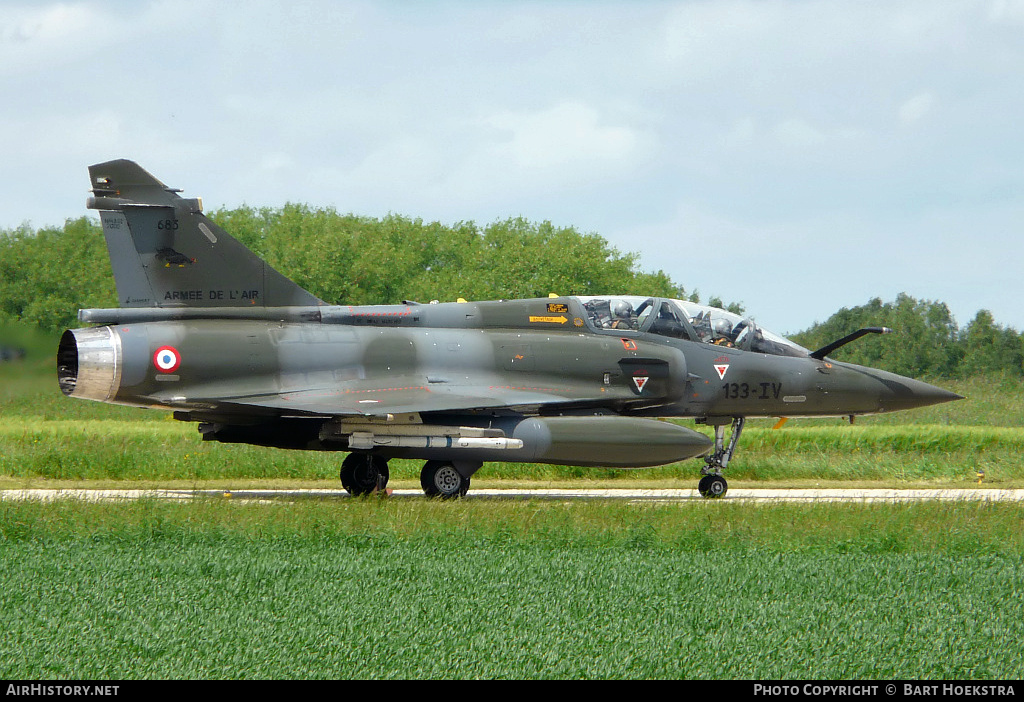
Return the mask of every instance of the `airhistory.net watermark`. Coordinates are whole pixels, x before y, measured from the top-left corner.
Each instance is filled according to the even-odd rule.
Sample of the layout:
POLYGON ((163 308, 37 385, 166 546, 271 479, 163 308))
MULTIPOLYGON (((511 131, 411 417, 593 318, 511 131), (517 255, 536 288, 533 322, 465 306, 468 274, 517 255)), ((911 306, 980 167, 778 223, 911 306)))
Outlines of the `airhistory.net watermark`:
POLYGON ((81 685, 53 684, 17 684, 11 683, 6 686, 5 695, 12 696, 61 696, 72 697, 95 696, 118 696, 119 685, 101 685, 97 684, 81 685))

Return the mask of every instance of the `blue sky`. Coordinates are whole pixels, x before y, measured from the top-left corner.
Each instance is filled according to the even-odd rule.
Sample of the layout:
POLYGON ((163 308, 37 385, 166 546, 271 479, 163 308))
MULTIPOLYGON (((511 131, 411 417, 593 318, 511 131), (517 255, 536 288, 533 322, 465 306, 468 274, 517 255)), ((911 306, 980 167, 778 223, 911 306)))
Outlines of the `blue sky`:
POLYGON ((213 207, 303 202, 374 217, 391 212, 449 223, 523 216, 600 234, 619 250, 639 253, 643 269, 662 269, 689 290, 741 302, 764 326, 791 333, 877 295, 889 301, 901 292, 947 303, 962 326, 984 307, 1001 323, 1024 330, 1024 129, 1024 0, 869 2, 830 1, 536 2, 12 2, 0 0, 0 163, 0 227, 53 225, 85 214, 88 164, 129 157, 166 182, 213 207))

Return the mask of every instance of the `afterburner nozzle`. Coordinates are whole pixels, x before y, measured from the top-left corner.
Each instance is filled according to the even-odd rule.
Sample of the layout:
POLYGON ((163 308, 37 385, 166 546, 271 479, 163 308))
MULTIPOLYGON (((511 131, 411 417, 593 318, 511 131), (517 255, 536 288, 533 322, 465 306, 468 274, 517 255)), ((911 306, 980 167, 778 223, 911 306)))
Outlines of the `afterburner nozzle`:
POLYGON ((120 338, 113 329, 105 327, 65 330, 58 347, 57 370, 59 386, 63 394, 67 396, 104 402, 113 399, 120 385, 123 360, 120 338))

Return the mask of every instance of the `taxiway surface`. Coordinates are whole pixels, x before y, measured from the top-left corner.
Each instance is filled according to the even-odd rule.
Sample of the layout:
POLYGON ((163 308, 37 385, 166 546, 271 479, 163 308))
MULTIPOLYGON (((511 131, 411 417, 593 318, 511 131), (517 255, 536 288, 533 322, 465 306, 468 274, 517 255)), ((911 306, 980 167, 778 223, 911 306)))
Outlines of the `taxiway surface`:
MULTIPOLYGON (((733 488, 721 501, 779 502, 888 502, 967 501, 1024 502, 1024 489, 856 489, 838 488, 816 489, 749 489, 733 488)), ((150 489, 71 489, 16 489, 0 490, 0 500, 27 500, 50 501, 60 500, 105 501, 126 501, 143 499, 186 500, 201 498, 271 501, 353 499, 342 489, 250 489, 228 490, 150 489)), ((704 500, 695 489, 626 489, 472 489, 465 499, 542 499, 567 500, 609 499, 635 501, 681 502, 704 500)), ((400 489, 392 491, 391 498, 418 498, 423 496, 422 491, 415 489, 400 489)))

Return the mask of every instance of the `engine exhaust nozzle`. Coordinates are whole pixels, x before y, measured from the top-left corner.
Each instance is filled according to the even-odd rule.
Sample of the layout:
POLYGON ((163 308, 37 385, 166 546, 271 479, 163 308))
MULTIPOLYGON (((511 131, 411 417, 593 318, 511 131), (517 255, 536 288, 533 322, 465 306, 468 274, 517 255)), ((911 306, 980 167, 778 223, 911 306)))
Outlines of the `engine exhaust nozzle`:
POLYGON ((122 352, 120 338, 112 328, 102 327, 68 330, 64 332, 58 346, 57 359, 57 375, 60 389, 65 396, 100 401, 111 401, 120 386, 122 366, 122 352))

